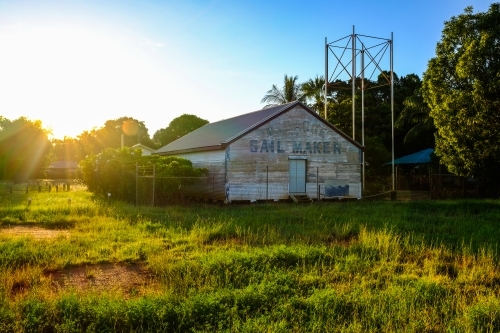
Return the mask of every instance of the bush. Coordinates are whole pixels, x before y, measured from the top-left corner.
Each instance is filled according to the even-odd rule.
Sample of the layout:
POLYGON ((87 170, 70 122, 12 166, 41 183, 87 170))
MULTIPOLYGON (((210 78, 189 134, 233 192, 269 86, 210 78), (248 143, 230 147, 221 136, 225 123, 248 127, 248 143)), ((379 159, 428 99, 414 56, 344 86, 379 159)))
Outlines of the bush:
MULTIPOLYGON (((136 165, 138 165, 142 176, 144 172, 150 172, 146 175, 152 175, 153 166, 155 166, 156 176, 164 179, 158 179, 155 186, 158 192, 174 194, 178 191, 182 179, 177 177, 200 177, 206 175, 208 170, 200 168, 194 168, 191 161, 181 158, 170 156, 142 156, 140 149, 133 149, 126 147, 119 149, 115 149, 109 148, 97 155, 90 155, 80 162, 80 166, 82 171, 83 180, 90 191, 97 194, 106 195, 106 193, 112 193, 113 198, 130 202, 135 202, 136 194, 136 165), (167 179, 164 177, 172 177, 167 179)), ((184 179, 182 184, 186 184, 186 179, 184 179)))

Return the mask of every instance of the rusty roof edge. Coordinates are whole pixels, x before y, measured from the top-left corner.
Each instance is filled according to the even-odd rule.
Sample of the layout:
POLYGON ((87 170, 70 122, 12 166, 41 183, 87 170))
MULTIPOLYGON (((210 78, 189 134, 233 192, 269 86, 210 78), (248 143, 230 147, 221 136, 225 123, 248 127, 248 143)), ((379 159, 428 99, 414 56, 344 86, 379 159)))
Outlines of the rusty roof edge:
POLYGON ((297 105, 301 104, 303 104, 298 101, 294 101, 294 102, 288 104, 282 108, 279 109, 274 113, 263 119, 258 122, 226 140, 221 142, 221 145, 226 145, 232 142, 233 140, 258 127, 262 124, 266 122, 280 113, 285 111, 297 105))

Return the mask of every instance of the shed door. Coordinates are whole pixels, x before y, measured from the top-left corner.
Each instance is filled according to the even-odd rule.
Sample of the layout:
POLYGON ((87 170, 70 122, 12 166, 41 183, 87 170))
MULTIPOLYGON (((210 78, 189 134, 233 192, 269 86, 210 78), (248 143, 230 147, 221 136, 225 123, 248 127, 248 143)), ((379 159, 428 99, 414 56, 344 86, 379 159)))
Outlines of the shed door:
POLYGON ((289 193, 306 193, 306 160, 302 159, 290 159, 289 162, 289 193))

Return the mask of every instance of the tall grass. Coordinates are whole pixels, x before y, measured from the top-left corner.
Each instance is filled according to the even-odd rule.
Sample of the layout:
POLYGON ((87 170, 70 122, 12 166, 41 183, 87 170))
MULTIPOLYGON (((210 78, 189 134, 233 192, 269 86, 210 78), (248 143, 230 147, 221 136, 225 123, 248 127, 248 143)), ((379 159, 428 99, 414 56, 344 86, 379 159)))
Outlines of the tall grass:
POLYGON ((31 194, 32 204, 27 208, 25 194, 4 197, 0 210, 1 227, 26 224, 46 228, 64 228, 70 235, 53 239, 39 239, 29 236, 14 236, 0 233, 0 332, 79 332, 84 331, 153 332, 160 331, 183 332, 326 332, 494 332, 500 330, 500 273, 496 248, 500 233, 499 229, 500 203, 496 200, 423 201, 415 202, 359 202, 342 204, 217 206, 135 207, 118 202, 107 203, 83 191, 31 194), (150 270, 155 281, 139 294, 117 288, 101 289, 53 288, 53 281, 42 272, 103 262, 119 262, 140 263, 150 270))

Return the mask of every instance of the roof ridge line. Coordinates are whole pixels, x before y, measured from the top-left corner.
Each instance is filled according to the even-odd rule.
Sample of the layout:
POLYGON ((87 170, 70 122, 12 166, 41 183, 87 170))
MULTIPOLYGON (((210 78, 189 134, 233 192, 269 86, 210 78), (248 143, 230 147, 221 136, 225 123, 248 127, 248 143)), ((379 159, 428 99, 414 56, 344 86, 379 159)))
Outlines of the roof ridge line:
POLYGON ((289 105, 300 101, 296 100, 296 101, 290 102, 283 104, 273 106, 268 108, 264 108, 257 110, 249 112, 232 117, 227 118, 218 120, 218 121, 208 123, 206 125, 219 123, 220 122, 232 119, 237 118, 251 114, 263 111, 263 110, 272 108, 276 108, 280 106, 282 106, 289 105))
MULTIPOLYGON (((240 132, 224 141, 221 141, 221 144, 226 143, 231 141, 235 138, 239 136, 243 133, 250 131, 256 127, 260 126, 261 123, 266 122, 269 118, 273 117, 278 113, 289 107, 294 104, 298 104, 300 102, 298 101, 293 101, 295 102, 283 104, 285 105, 267 117, 240 132)), ((264 110, 263 108, 262 110, 258 110, 260 111, 264 110)), ((255 111, 253 112, 257 112, 259 111, 255 111)))

